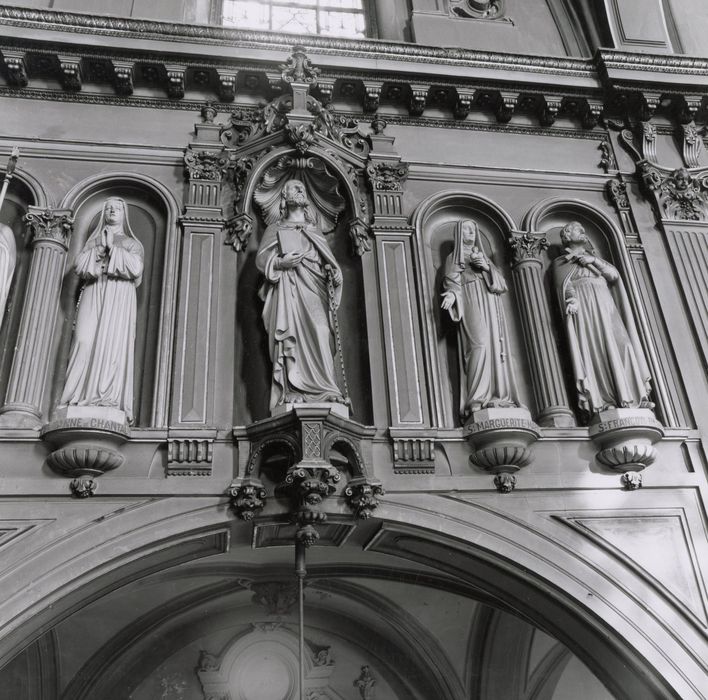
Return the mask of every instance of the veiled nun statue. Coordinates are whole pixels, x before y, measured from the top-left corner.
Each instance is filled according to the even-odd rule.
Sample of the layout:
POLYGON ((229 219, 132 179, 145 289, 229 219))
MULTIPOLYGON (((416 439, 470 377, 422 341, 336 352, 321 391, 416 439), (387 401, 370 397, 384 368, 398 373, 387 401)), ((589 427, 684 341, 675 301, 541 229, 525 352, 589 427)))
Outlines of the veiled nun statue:
POLYGON ((104 204, 99 224, 89 237, 74 263, 74 271, 84 282, 80 297, 64 390, 59 405, 94 406, 112 407, 124 411, 128 422, 133 421, 133 374, 137 308, 136 288, 140 285, 143 269, 143 247, 130 228, 125 200, 118 198, 108 198, 104 204))
POLYGON ((456 225, 454 252, 445 260, 441 309, 448 311, 452 320, 457 323, 461 364, 461 418, 466 421, 475 411, 486 408, 520 406, 509 350, 508 332, 501 296, 507 292, 507 286, 501 274, 481 248, 477 224, 471 220, 461 220, 456 225))

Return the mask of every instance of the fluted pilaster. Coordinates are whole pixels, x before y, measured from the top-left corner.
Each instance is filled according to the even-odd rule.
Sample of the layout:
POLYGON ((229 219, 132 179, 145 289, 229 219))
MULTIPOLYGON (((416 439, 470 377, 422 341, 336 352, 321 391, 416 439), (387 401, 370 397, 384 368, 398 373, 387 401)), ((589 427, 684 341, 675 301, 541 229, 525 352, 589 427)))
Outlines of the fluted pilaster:
POLYGON ((32 245, 33 249, 24 303, 13 361, 11 368, 5 402, 0 412, 0 425, 16 427, 39 427, 42 422, 41 413, 51 356, 51 352, 67 250, 73 224, 72 211, 63 209, 44 209, 30 206, 25 221, 32 230, 32 245))
POLYGON ((531 375, 532 388, 538 412, 535 420, 539 425, 549 427, 570 427, 575 425, 575 419, 569 404, 552 329, 550 314, 543 286, 541 253, 549 245, 543 234, 522 233, 513 235, 511 240, 514 287, 519 304, 524 339, 531 375))

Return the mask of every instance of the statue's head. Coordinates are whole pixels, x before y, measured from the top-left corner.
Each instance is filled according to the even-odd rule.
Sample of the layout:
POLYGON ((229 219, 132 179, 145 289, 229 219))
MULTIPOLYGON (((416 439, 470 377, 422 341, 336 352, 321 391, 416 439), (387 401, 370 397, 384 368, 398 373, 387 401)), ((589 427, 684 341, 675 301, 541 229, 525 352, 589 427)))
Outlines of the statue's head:
POLYGON ((589 242, 583 226, 576 220, 565 225, 561 230, 560 236, 562 245, 566 247, 579 244, 588 244, 589 242))
POLYGON ((104 202, 103 213, 104 222, 109 225, 123 225, 125 218, 124 201, 118 198, 112 197, 104 202))
POLYGON ((472 247, 476 245, 478 233, 477 224, 472 220, 464 220, 460 222, 460 233, 463 246, 472 247))
POLYGON ((691 180, 691 176, 686 168, 679 168, 673 172, 674 185, 677 190, 684 190, 688 189, 691 180))
POLYGON ((289 209, 294 208, 303 208, 306 221, 313 224, 317 222, 317 216, 310 203, 305 185, 301 180, 292 179, 285 182, 281 190, 280 213, 281 220, 287 216, 289 209))

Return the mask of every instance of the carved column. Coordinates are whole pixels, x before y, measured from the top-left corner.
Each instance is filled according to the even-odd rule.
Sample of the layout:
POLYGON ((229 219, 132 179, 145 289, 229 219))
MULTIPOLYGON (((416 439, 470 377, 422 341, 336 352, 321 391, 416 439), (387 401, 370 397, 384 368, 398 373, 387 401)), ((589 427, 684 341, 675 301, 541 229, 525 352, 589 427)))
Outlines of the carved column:
POLYGON ((705 278, 705 271, 708 267, 708 169, 690 172, 683 168, 672 170, 642 161, 637 165, 645 186, 653 196, 658 217, 666 237, 681 291, 685 300, 687 314, 693 326, 704 363, 708 365, 708 288, 705 278))
POLYGON ((394 469, 404 471, 432 471, 434 460, 432 449, 421 456, 421 460, 406 460, 402 466, 397 457, 403 454, 417 455, 414 449, 408 450, 407 445, 435 437, 435 431, 431 429, 429 404, 418 307, 411 246, 412 230, 402 210, 403 186, 408 173, 408 167, 393 148, 394 137, 386 136, 379 120, 375 133, 370 136, 372 148, 367 167, 367 175, 373 196, 374 216, 372 232, 375 239, 378 265, 378 290, 380 288, 385 360, 391 428, 390 433, 394 446, 394 469))
MULTIPOLYGON (((183 237, 175 363, 173 384, 174 388, 170 424, 170 438, 173 433, 178 440, 203 439, 203 429, 213 427, 214 393, 216 378, 216 315, 218 304, 219 256, 224 225, 221 203, 221 191, 223 174, 227 161, 220 139, 221 125, 213 123, 215 109, 208 104, 202 111, 204 123, 195 124, 196 137, 185 153, 185 166, 187 173, 187 190, 185 211, 180 220, 183 237)), ((189 469, 192 462, 198 462, 199 451, 194 451, 194 458, 182 463, 182 468, 189 469)))
POLYGON ((525 344, 531 375, 532 388, 538 413, 536 420, 539 425, 549 427, 571 427, 575 425, 574 415, 569 405, 556 345, 553 334, 551 320, 543 284, 541 254, 549 245, 543 234, 531 233, 513 234, 511 241, 514 285, 520 311, 525 344))
POLYGON ((0 426, 40 428, 42 421, 42 408, 52 352, 55 326, 58 314, 60 294, 69 240, 73 224, 72 211, 65 209, 46 209, 30 206, 25 220, 31 229, 33 250, 19 330, 4 404, 0 412, 0 426))

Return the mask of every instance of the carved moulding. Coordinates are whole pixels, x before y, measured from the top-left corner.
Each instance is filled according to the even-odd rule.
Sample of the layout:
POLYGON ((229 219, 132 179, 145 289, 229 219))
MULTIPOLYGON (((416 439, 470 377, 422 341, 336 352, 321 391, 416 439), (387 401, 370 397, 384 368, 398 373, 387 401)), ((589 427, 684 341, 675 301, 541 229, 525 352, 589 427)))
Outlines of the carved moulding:
POLYGON ((96 489, 94 478, 123 465, 124 458, 119 449, 130 437, 129 429, 125 421, 123 412, 111 409, 96 411, 96 407, 70 407, 63 410, 61 418, 43 426, 40 432, 40 437, 55 449, 46 459, 47 465, 59 475, 73 478, 70 487, 73 494, 82 498, 92 495, 96 489), (104 418, 98 414, 104 413, 104 418))
POLYGON ((508 493, 514 489, 516 482, 514 474, 533 461, 533 451, 532 446, 541 436, 540 428, 533 422, 527 409, 515 407, 508 408, 490 408, 476 411, 465 425, 464 434, 473 450, 470 459, 472 463, 495 476, 494 484, 501 493, 508 493))
POLYGON ((245 250, 255 221, 253 206, 254 193, 261 192, 278 179, 277 174, 303 180, 311 179, 308 190, 321 178, 334 183, 320 201, 326 202, 343 199, 337 191, 337 180, 345 186, 353 215, 348 227, 355 253, 361 255, 371 249, 368 230, 369 218, 367 197, 360 184, 371 145, 359 131, 359 122, 339 115, 309 94, 310 88, 317 86, 317 69, 313 68, 302 47, 296 46, 286 64, 282 65, 281 81, 290 90, 256 109, 239 109, 232 112, 229 124, 222 129, 221 140, 229 159, 230 179, 234 190, 233 215, 228 225, 226 243, 238 251, 245 250))
MULTIPOLYGON (((597 463, 613 471, 625 473, 641 471, 655 462, 657 453, 653 445, 664 436, 664 429, 649 408, 632 409, 626 408, 612 408, 599 412, 595 421, 590 426, 589 433, 592 440, 600 449, 596 456, 597 463)), ((630 485, 625 477, 622 482, 630 488, 636 488, 638 486, 630 485)))
POLYGON ((293 409, 233 431, 237 441, 249 442, 250 448, 243 477, 235 480, 229 488, 232 506, 238 517, 245 520, 253 520, 266 505, 267 491, 261 479, 264 474, 278 483, 273 494, 287 502, 290 520, 297 526, 297 537, 308 547, 320 538, 316 527, 327 522, 327 513, 321 508, 324 500, 334 495, 342 478, 340 468, 349 472, 350 478, 342 492, 345 503, 357 518, 370 518, 378 505, 378 499, 384 492, 380 482, 369 477, 362 454, 369 453, 375 429, 364 426, 334 412, 331 404, 296 404, 293 409))

